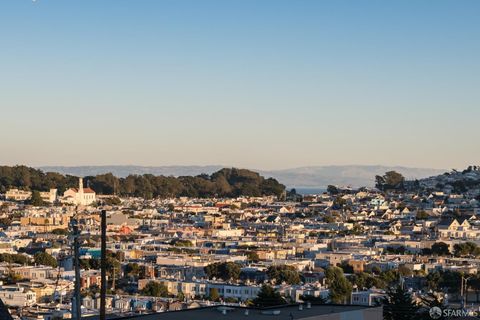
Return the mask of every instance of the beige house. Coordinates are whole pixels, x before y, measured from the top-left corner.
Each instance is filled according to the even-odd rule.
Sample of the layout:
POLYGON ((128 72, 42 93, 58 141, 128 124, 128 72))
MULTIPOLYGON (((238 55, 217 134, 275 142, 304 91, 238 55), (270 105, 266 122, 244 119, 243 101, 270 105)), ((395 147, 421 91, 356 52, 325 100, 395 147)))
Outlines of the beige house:
POLYGON ((23 190, 15 189, 11 189, 6 192, 5 197, 8 200, 21 201, 25 201, 31 198, 32 192, 23 190))
POLYGON ((467 219, 462 220, 458 221, 456 218, 452 220, 440 222, 437 226, 437 229, 439 238, 444 239, 451 239, 449 238, 458 239, 478 239, 480 236, 480 230, 475 228, 471 226, 467 219))

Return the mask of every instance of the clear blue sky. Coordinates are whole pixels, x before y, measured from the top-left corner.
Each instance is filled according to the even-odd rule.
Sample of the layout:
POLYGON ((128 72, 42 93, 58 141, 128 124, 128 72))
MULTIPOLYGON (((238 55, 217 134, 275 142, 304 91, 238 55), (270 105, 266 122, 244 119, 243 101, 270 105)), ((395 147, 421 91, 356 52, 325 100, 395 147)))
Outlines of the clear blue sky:
POLYGON ((2 0, 0 4, 0 163, 38 165, 131 164, 145 165, 214 164, 266 169, 332 164, 380 164, 443 168, 462 167, 480 162, 480 1, 416 1, 228 0, 110 0, 2 0))

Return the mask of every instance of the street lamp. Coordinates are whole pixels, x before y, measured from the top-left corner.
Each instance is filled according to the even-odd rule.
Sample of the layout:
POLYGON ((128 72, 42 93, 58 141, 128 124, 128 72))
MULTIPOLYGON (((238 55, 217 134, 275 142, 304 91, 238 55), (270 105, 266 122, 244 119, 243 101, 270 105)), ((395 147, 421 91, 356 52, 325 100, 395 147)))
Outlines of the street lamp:
POLYGON ((462 298, 461 305, 462 303, 462 308, 465 308, 468 294, 468 280, 472 278, 471 276, 466 278, 462 275, 461 280, 461 294, 462 298))

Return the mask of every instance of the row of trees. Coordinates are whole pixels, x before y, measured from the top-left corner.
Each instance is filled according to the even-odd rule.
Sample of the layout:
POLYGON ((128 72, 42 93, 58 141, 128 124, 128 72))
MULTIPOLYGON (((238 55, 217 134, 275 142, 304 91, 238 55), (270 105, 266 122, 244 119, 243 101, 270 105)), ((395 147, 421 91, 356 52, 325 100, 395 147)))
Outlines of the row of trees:
MULTIPOLYGON (((119 195, 143 197, 149 199, 155 197, 176 197, 180 196, 199 197, 206 197, 217 196, 224 197, 273 195, 282 196, 286 187, 273 178, 264 178, 257 173, 246 169, 224 168, 210 175, 204 174, 196 176, 184 176, 180 177, 166 176, 155 176, 151 174, 137 175, 130 175, 124 178, 119 178, 110 173, 85 177, 85 183, 99 194, 110 195, 115 194, 119 195)), ((60 193, 78 184, 78 177, 49 172, 45 173, 40 170, 23 166, 0 166, 0 192, 4 192, 12 187, 24 189, 45 191, 56 187, 60 193)))
POLYGON ((4 253, 0 254, 0 262, 12 263, 24 265, 41 265, 54 267, 54 268, 58 266, 57 261, 54 257, 49 254, 45 252, 37 252, 32 259, 27 255, 21 254, 14 254, 4 253))
POLYGON ((476 244, 472 242, 466 242, 462 243, 454 244, 453 248, 453 252, 450 252, 449 245, 443 242, 436 242, 431 248, 427 248, 423 249, 421 253, 424 255, 431 255, 446 256, 453 255, 457 257, 480 257, 480 247, 476 244))

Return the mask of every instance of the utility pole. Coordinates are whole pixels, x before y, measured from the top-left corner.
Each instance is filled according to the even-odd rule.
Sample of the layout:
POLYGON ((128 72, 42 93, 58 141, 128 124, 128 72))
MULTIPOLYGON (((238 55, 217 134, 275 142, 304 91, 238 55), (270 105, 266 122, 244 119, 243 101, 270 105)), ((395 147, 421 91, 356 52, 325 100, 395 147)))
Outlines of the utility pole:
POLYGON ((79 252, 79 235, 78 222, 75 218, 71 218, 71 225, 73 233, 74 249, 74 261, 75 279, 74 296, 72 300, 72 309, 74 316, 74 320, 81 320, 81 295, 80 291, 81 283, 80 267, 79 252))
POLYGON ((461 307, 463 308, 467 307, 466 306, 468 295, 468 280, 472 277, 469 277, 465 278, 462 274, 461 281, 461 307))
POLYGON ((106 320, 106 290, 107 286, 106 279, 106 224, 107 226, 106 219, 106 210, 102 210, 101 213, 101 281, 100 304, 100 320, 106 320))
POLYGON ((113 271, 112 278, 113 276, 112 281, 112 289, 114 292, 115 288, 115 283, 116 275, 115 271, 116 272, 115 266, 113 263, 113 271))

